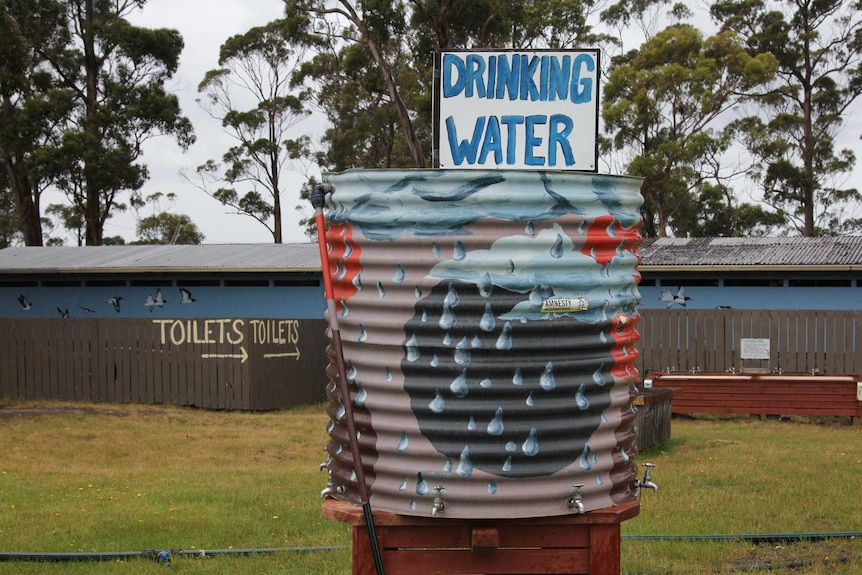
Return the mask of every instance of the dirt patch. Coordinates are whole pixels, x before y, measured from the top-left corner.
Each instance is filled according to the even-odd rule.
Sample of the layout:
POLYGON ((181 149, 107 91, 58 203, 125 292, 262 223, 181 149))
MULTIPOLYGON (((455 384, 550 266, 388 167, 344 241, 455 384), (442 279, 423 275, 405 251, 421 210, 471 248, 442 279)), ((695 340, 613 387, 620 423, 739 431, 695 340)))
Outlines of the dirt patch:
POLYGON ((126 412, 107 410, 101 410, 85 407, 81 408, 75 407, 40 407, 4 408, 0 407, 0 418, 5 418, 29 416, 54 415, 73 413, 79 413, 91 415, 111 415, 119 417, 125 417, 130 414, 126 412))

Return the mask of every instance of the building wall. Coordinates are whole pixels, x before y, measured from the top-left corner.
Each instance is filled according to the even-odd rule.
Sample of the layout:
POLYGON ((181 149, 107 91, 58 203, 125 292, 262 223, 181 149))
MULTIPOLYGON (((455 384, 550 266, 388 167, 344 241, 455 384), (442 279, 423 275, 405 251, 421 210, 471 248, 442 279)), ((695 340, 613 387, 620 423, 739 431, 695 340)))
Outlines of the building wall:
POLYGON ((693 274, 668 275, 645 274, 639 288, 642 309, 713 309, 727 307, 738 309, 796 309, 819 310, 851 310, 862 309, 862 279, 848 274, 764 274, 730 275, 723 277, 693 274))
POLYGON ((0 280, 0 317, 19 318, 53 318, 67 316, 75 318, 207 318, 242 317, 307 319, 321 319, 325 310, 325 300, 318 274, 275 274, 244 277, 227 274, 219 276, 104 277, 86 277, 76 278, 48 276, 0 280))

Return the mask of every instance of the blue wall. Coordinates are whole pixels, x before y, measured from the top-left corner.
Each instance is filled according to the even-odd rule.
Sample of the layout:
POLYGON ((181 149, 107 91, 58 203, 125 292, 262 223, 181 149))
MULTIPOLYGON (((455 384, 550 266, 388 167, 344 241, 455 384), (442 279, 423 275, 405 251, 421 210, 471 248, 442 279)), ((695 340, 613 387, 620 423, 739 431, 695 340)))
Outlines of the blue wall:
POLYGON ((83 284, 57 286, 34 282, 30 285, 0 286, 0 317, 55 318, 66 312, 72 318, 135 317, 206 318, 239 317, 309 319, 324 319, 325 300, 322 286, 294 285, 231 286, 227 285, 187 285, 180 282, 167 280, 157 285, 130 285, 94 286, 83 284), (180 288, 187 289, 193 301, 182 302, 183 296, 180 288), (162 296, 160 305, 156 294, 160 289, 162 296), (117 308, 113 304, 114 298, 119 298, 117 308), (26 301, 23 306, 19 299, 22 295, 26 301), (22 309, 29 302, 30 309, 22 309))
POLYGON ((862 281, 844 280, 850 285, 844 286, 820 285, 793 285, 790 280, 778 281, 784 285, 758 286, 723 285, 725 280, 719 281, 717 286, 687 285, 678 281, 671 283, 660 280, 653 282, 659 285, 640 285, 638 289, 641 295, 641 307, 649 309, 713 309, 724 306, 736 309, 795 309, 818 310, 853 310, 862 309, 862 281), (678 296, 680 286, 684 287, 683 293, 684 299, 678 296))

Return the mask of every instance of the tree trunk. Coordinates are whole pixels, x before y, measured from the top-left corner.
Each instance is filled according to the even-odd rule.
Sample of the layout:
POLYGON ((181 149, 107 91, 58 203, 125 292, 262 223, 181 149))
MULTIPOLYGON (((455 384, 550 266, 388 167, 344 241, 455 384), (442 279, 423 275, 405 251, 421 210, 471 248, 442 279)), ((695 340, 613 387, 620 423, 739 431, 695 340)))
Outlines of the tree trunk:
POLYGON ((393 75, 391 67, 384 59, 375 40, 369 37, 366 32, 365 41, 374 58, 384 75, 390 97, 394 105, 412 156, 417 168, 426 168, 425 159, 412 122, 409 111, 400 96, 397 84, 393 75))
POLYGON ((94 0, 84 0, 84 15, 79 14, 79 19, 83 16, 81 23, 82 38, 85 57, 86 91, 86 123, 84 127, 87 144, 86 151, 84 155, 84 171, 85 185, 86 245, 102 245, 102 232, 100 202, 100 190, 97 181, 97 175, 93 173, 94 167, 88 159, 92 154, 97 153, 99 139, 98 128, 95 119, 98 93, 97 88, 99 66, 95 52, 94 21, 94 0))
MULTIPOLYGON (((5 151, 3 157, 3 166, 11 193, 15 203, 15 209, 24 241, 26 246, 42 246, 43 242, 41 221, 38 203, 25 163, 24 153, 18 149, 5 151)), ((3 113, 4 123, 10 123, 12 106, 8 98, 4 98, 3 105, 3 113)))

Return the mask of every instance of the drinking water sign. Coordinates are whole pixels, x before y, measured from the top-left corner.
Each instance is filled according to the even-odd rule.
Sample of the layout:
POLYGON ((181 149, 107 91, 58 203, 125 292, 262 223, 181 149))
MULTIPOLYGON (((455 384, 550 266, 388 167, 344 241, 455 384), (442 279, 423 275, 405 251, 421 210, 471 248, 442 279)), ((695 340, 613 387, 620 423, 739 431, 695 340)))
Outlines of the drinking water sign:
POLYGON ((513 169, 597 171, 599 51, 593 49, 557 51, 453 51, 439 53, 437 63, 435 109, 435 159, 437 167, 463 169, 513 169))

